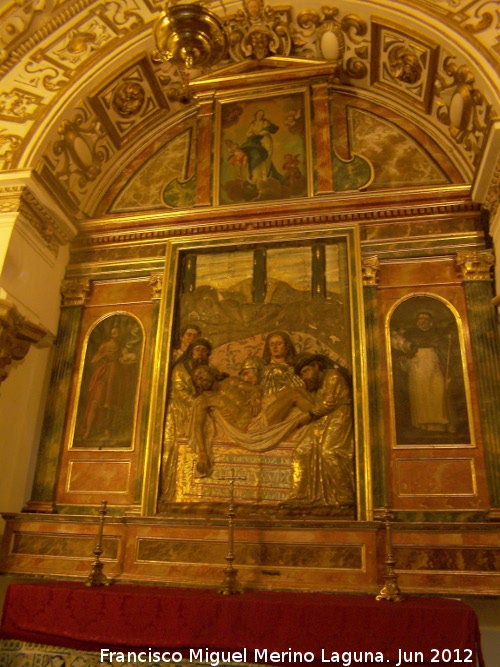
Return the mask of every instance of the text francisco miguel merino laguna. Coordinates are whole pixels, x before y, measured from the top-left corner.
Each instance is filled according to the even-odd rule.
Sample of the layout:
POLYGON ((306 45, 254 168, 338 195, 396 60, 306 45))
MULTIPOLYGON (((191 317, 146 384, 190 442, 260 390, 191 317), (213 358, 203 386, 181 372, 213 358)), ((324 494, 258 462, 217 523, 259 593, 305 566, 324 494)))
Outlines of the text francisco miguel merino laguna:
MULTIPOLYGON (((101 648, 101 663, 150 663, 203 663, 212 667, 218 667, 222 664, 243 663, 311 663, 318 660, 313 652, 300 652, 291 650, 280 652, 273 652, 266 649, 255 649, 249 650, 245 648, 240 651, 214 651, 207 649, 191 649, 182 653, 178 651, 163 651, 150 649, 139 651, 120 652, 101 648)), ((348 651, 338 652, 322 649, 319 659, 322 663, 335 663, 347 667, 361 663, 385 663, 388 662, 381 651, 348 651)), ((423 663, 425 659, 421 651, 408 652, 398 649, 398 658, 395 667, 409 663, 423 663)), ((458 662, 473 663, 472 651, 463 649, 460 653, 465 653, 458 662), (466 656, 465 651, 470 653, 466 656)))

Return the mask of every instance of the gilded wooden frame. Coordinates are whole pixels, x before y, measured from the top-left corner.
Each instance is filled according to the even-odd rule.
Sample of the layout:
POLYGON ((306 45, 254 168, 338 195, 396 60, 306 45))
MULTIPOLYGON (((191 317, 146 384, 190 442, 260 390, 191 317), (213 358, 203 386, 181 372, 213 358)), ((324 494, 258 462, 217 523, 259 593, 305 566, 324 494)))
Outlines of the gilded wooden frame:
MULTIPOLYGON (((386 347, 391 387, 390 398, 392 441, 395 448, 423 448, 434 447, 453 448, 476 447, 474 424, 466 356, 462 318, 451 302, 437 294, 426 291, 415 290, 395 303, 387 315, 386 324, 386 347), (401 350, 401 346, 407 345, 410 338, 404 330, 415 324, 419 313, 428 314, 433 320, 432 326, 436 331, 432 349, 436 349, 437 375, 442 375, 444 403, 449 403, 448 408, 444 404, 442 424, 427 428, 419 428, 412 424, 420 418, 412 412, 411 398, 408 394, 411 388, 397 385, 405 373, 408 384, 412 382, 406 367, 401 374, 400 364, 416 357, 414 349, 401 350), (399 336, 399 347, 395 340, 395 336, 399 336)), ((438 401, 435 397, 434 408, 438 401)))
POLYGON ((272 90, 264 94, 258 89, 253 96, 247 90, 244 95, 234 94, 216 102, 216 136, 214 155, 215 173, 213 187, 214 204, 219 205, 243 204, 250 202, 300 198, 312 195, 311 127, 310 112, 310 95, 308 86, 294 86, 287 90, 272 90))
MULTIPOLYGON (((149 430, 147 472, 144 485, 143 513, 152 514, 157 512, 161 500, 162 468, 165 457, 164 445, 169 402, 172 394, 172 373, 175 366, 173 354, 182 315, 181 296, 193 289, 186 282, 182 271, 187 258, 197 257, 201 259, 200 263, 209 266, 217 260, 238 264, 238 258, 254 258, 260 255, 282 257, 291 252, 313 256, 313 247, 326 246, 328 252, 342 256, 341 280, 346 300, 339 306, 344 314, 344 330, 348 333, 342 342, 346 355, 335 354, 336 337, 335 330, 339 331, 338 324, 328 319, 322 322, 329 330, 321 332, 330 337, 330 349, 337 362, 343 362, 351 376, 352 385, 354 434, 355 515, 348 518, 371 519, 371 477, 367 401, 367 393, 361 263, 358 228, 354 226, 324 227, 263 231, 238 235, 218 234, 200 236, 196 238, 170 240, 167 244, 164 285, 160 309, 158 336, 155 354, 155 372, 152 388, 151 419, 149 430)), ((223 326, 215 333, 202 326, 202 335, 214 339, 213 350, 243 337, 236 332, 225 334, 223 326)), ((255 334, 267 334, 273 330, 287 328, 283 325, 271 326, 267 323, 260 331, 249 331, 248 339, 255 334)), ((220 303, 220 295, 210 294, 213 285, 205 290, 212 300, 210 305, 220 303)), ((294 341, 307 345, 293 330, 294 341)), ((226 369, 231 376, 236 371, 234 366, 226 369)), ((263 283, 272 282, 268 274, 263 283)), ((265 297, 259 305, 265 307, 265 297)), ((311 351, 325 352, 324 348, 311 351)), ((317 302, 312 308, 321 308, 317 302)), ((311 294, 310 303, 314 301, 311 294)))

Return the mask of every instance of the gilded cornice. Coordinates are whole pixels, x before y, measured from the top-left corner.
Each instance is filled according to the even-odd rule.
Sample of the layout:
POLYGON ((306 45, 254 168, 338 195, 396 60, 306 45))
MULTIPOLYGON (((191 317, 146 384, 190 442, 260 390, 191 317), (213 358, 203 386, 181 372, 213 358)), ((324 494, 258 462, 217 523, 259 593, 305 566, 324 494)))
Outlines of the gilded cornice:
POLYGON ((213 208, 208 207, 189 211, 165 213, 97 220, 81 223, 79 236, 72 242, 73 254, 86 249, 119 245, 125 248, 143 242, 160 245, 165 239, 232 231, 240 232, 322 224, 350 224, 367 225, 439 219, 451 217, 467 218, 479 216, 480 207, 469 200, 469 187, 455 186, 442 189, 435 188, 378 195, 363 193, 306 200, 300 202, 268 204, 260 207, 219 207, 215 214, 213 208))

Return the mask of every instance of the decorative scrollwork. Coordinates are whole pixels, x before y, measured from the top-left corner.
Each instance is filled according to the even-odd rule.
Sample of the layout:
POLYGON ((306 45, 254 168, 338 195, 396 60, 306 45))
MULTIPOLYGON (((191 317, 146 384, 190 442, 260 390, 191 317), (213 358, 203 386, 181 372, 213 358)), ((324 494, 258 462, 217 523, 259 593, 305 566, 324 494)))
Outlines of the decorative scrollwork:
POLYGON ((363 78, 367 73, 368 48, 367 44, 363 44, 363 37, 367 34, 368 28, 367 24, 361 16, 350 14, 338 19, 339 11, 336 7, 326 7, 322 8, 323 16, 313 10, 306 10, 299 13, 297 17, 297 23, 300 28, 294 30, 293 41, 297 55, 310 58, 320 58, 334 62, 337 66, 337 76, 341 77, 343 73, 352 78, 363 78))
POLYGON ((9 169, 13 163, 17 152, 22 143, 22 137, 17 135, 4 133, 0 130, 0 169, 5 170, 9 169))
POLYGON ((452 78, 447 82, 444 76, 438 75, 436 86, 437 118, 443 123, 448 125, 450 134, 457 144, 461 144, 472 155, 473 165, 477 163, 479 153, 487 131, 487 125, 485 121, 490 107, 486 102, 481 91, 474 86, 475 80, 474 74, 467 65, 457 65, 453 56, 445 57, 443 68, 447 76, 452 78))
POLYGON ((65 120, 58 129, 60 139, 53 144, 53 154, 58 159, 53 172, 70 193, 74 184, 80 191, 84 190, 87 184, 93 181, 101 174, 103 165, 109 157, 109 149, 105 142, 107 136, 98 120, 87 117, 83 110, 78 110, 71 120, 65 120))
POLYGON ((290 30, 291 18, 291 9, 288 5, 275 8, 264 6, 262 0, 247 0, 244 4, 244 10, 240 10, 235 14, 226 18, 225 22, 229 35, 229 48, 230 56, 236 61, 241 61, 250 57, 261 60, 269 56, 289 56, 292 46, 292 39, 290 30))

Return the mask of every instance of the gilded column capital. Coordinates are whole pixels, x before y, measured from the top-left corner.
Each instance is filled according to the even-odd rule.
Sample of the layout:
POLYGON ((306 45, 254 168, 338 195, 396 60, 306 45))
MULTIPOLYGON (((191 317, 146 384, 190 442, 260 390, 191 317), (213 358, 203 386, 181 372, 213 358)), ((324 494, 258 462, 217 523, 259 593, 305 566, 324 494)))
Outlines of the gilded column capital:
POLYGON ((0 299, 0 383, 6 379, 9 373, 9 367, 13 361, 21 361, 26 355, 31 345, 39 343, 48 333, 46 329, 24 318, 18 311, 15 305, 4 299, 0 299))
POLYGON ((458 269, 461 275, 462 280, 467 281, 492 281, 492 268, 495 263, 494 254, 492 250, 480 250, 478 251, 458 251, 456 257, 456 261, 458 269))
POLYGON ((89 279, 75 279, 69 280, 63 280, 61 287, 62 303, 62 307, 77 306, 83 306, 91 291, 91 283, 89 279))
POLYGON ((163 285, 163 274, 152 274, 149 280, 148 284, 150 288, 153 300, 157 300, 161 298, 163 285))
POLYGON ((378 256, 372 256, 368 257, 362 257, 362 271, 363 287, 375 286, 379 283, 379 278, 380 262, 378 256))

